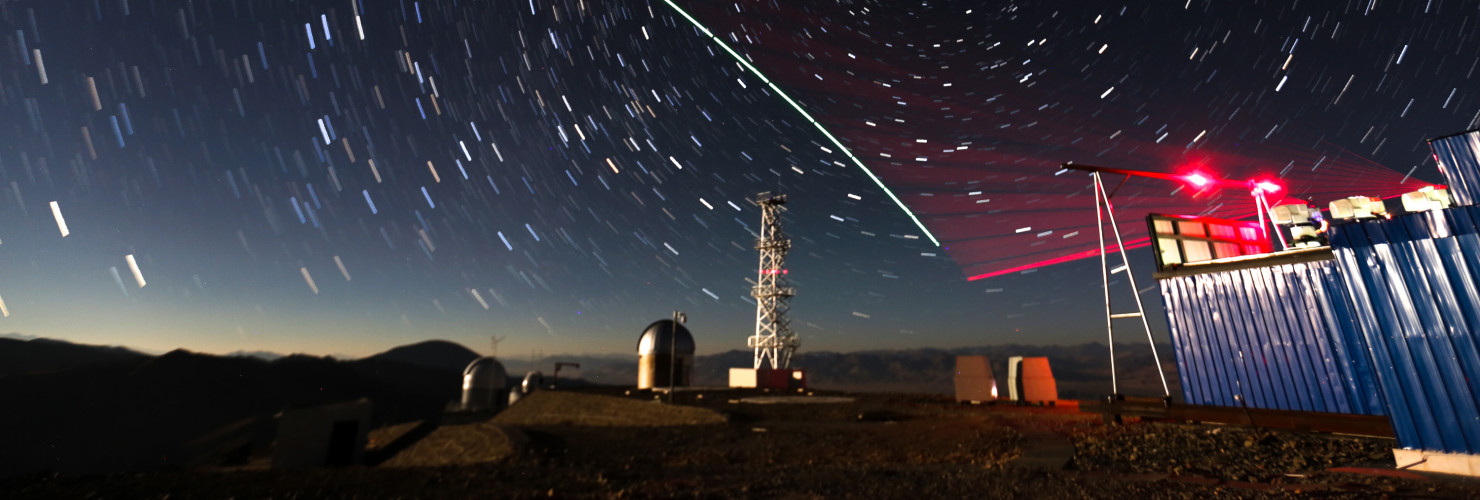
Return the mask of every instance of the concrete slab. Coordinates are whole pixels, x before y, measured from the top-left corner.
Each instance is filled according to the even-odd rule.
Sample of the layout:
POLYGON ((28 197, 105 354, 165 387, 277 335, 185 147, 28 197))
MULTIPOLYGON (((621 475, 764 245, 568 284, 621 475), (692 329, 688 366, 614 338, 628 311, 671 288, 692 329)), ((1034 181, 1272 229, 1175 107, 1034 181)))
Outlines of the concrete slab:
POLYGON ((1476 455, 1423 450, 1393 449, 1396 466, 1400 469, 1405 470, 1435 472, 1476 477, 1480 477, 1480 455, 1476 455))

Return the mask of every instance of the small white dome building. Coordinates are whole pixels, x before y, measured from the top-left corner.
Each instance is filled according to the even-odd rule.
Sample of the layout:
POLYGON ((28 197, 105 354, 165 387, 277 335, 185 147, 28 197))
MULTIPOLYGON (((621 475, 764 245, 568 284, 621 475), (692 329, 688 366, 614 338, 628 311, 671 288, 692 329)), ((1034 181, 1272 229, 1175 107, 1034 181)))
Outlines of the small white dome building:
POLYGON ((494 357, 481 357, 471 362, 464 370, 463 379, 461 409, 465 411, 487 411, 496 412, 505 408, 508 402, 507 373, 503 365, 494 357))
POLYGON ((654 387, 666 387, 670 385, 670 369, 673 377, 673 386, 686 386, 690 384, 695 352, 695 345, 693 337, 685 327, 670 319, 665 319, 653 323, 644 330, 638 342, 639 367, 637 389, 650 389, 654 387))

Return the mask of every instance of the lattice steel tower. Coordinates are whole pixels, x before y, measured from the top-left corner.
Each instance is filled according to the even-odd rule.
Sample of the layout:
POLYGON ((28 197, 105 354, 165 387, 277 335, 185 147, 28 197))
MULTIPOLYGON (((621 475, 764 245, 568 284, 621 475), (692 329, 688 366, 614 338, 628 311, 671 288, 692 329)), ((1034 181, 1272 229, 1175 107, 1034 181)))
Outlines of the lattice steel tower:
POLYGON ((754 368, 760 369, 768 357, 771 368, 789 368, 792 356, 799 343, 791 329, 787 315, 789 308, 788 299, 795 295, 795 289, 786 285, 785 257, 790 247, 790 240, 783 234, 779 216, 787 199, 784 194, 765 192, 758 194, 756 203, 762 208, 761 231, 755 246, 759 253, 758 279, 750 294, 756 299, 757 307, 755 333, 748 340, 748 346, 755 350, 754 368))

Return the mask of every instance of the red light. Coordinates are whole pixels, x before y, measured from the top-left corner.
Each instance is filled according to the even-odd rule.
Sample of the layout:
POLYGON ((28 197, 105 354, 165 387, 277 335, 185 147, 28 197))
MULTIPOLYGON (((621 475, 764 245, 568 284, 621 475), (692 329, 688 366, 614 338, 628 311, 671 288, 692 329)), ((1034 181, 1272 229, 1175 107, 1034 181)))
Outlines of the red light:
MULTIPOLYGON (((1095 256, 1099 254, 1099 250, 1092 249, 1024 265, 968 277, 969 282, 1001 275, 1023 271, 1095 256)), ((1126 250, 1136 249, 1152 245, 1149 237, 1143 237, 1126 242, 1126 250)), ((1103 248, 1107 254, 1120 251, 1114 246, 1107 246, 1103 248)))
POLYGON ((1193 173, 1185 176, 1185 179, 1194 186, 1200 188, 1208 186, 1212 181, 1201 173, 1193 173))
POLYGON ((1282 188, 1280 185, 1272 181, 1266 180, 1259 181, 1254 181, 1253 186, 1255 191, 1261 191, 1265 193, 1274 193, 1279 192, 1282 188))

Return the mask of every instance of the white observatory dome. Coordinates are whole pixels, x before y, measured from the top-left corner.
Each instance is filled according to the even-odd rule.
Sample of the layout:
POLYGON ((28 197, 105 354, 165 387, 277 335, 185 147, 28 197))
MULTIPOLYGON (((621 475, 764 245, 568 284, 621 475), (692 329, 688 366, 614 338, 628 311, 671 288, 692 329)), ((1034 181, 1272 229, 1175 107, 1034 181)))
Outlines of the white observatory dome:
POLYGON ((464 410, 474 411, 499 410, 503 406, 495 407, 495 404, 502 403, 505 398, 496 396, 502 396, 506 393, 507 381, 507 374, 505 368, 497 359, 490 357, 480 357, 469 364, 465 369, 463 375, 463 385, 462 406, 464 410))
POLYGON ((464 389, 475 388, 501 389, 506 387, 507 381, 507 374, 503 364, 493 357, 480 357, 469 364, 464 371, 464 389))

